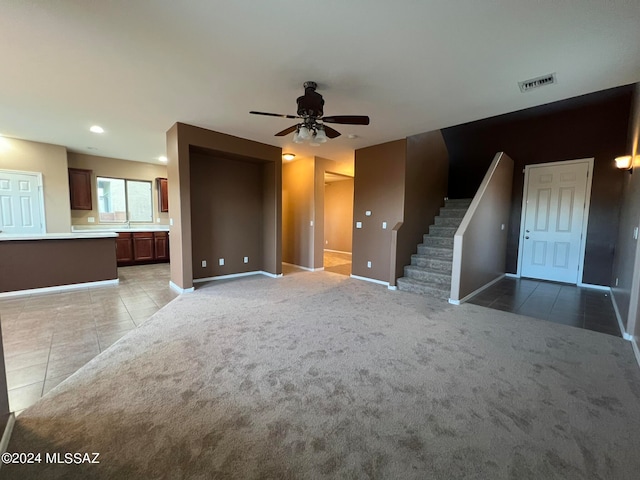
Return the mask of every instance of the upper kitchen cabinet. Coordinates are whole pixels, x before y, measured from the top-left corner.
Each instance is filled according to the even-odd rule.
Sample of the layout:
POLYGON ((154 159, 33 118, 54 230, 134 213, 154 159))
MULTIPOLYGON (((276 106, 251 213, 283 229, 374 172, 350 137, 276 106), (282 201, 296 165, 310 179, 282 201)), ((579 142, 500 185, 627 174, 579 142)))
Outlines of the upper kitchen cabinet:
POLYGON ((92 192, 91 185, 92 171, 83 169, 71 168, 68 169, 69 177, 69 185, 71 209, 76 210, 92 210, 92 192))
POLYGON ((166 178, 156 178, 157 187, 158 193, 158 206, 159 212, 169 212, 168 205, 168 187, 166 178))

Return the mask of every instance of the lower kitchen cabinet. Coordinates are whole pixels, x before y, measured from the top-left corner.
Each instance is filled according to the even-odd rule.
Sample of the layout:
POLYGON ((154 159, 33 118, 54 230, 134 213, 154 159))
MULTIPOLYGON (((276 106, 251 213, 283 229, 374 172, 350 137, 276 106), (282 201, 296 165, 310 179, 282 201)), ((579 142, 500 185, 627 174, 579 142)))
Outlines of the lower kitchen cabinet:
POLYGON ((169 237, 168 232, 159 231, 161 232, 119 232, 116 241, 116 256, 118 266, 168 262, 169 260, 169 237))

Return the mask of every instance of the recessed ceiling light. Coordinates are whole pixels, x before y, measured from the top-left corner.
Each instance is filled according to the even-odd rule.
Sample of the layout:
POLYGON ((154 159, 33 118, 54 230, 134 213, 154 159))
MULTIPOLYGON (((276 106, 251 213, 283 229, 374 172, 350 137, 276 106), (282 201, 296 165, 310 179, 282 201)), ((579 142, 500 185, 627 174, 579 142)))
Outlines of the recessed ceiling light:
POLYGON ((158 160, 162 162, 167 162, 168 160, 166 156, 161 156, 157 158, 159 159, 158 160))
POLYGON ((90 131, 94 133, 104 133, 104 129, 101 127, 97 125, 94 125, 90 127, 90 131))
POLYGON ((287 161, 291 161, 295 158, 295 154, 289 153, 284 153, 282 156, 283 159, 287 161))

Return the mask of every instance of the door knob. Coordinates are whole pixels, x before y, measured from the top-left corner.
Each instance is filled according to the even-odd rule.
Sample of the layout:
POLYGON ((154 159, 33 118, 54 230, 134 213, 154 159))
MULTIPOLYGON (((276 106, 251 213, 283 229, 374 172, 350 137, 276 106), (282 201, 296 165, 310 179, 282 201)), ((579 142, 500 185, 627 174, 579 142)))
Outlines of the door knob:
POLYGON ((526 233, 530 233, 530 230, 526 230, 526 233))
POLYGON ((529 239, 530 237, 529 236, 525 236, 525 239, 529 239))

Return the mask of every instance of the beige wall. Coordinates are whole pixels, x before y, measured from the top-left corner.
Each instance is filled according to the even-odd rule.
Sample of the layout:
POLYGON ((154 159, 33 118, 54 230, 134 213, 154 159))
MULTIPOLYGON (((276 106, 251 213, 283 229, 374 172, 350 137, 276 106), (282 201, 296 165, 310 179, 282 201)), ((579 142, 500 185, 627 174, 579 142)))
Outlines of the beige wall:
POLYGON ((451 286, 451 300, 459 301, 505 273, 507 237, 514 163, 506 154, 499 152, 495 157, 454 238, 454 251, 451 286))
POLYGON ((324 187, 325 206, 324 217, 324 248, 344 252, 352 252, 352 246, 353 197, 354 180, 350 177, 345 177, 345 180, 335 181, 330 183, 326 183, 324 187))
POLYGON ((191 210, 192 229, 193 275, 195 279, 262 270, 263 201, 262 194, 263 171, 262 164, 222 158, 211 155, 191 153, 191 203, 198 206, 191 210), (224 258, 224 266, 219 265, 219 258, 224 258), (248 263, 244 263, 243 257, 248 257, 248 263), (208 264, 202 268, 203 259, 208 264))
POLYGON ((386 282, 390 279, 391 228, 403 220, 404 212, 405 172, 407 140, 404 139, 356 150, 355 159, 353 231, 352 274, 358 276, 386 282), (355 228, 357 222, 362 222, 362 229, 355 228), (382 229, 382 222, 387 222, 387 229, 382 229), (371 261, 371 268, 367 267, 367 261, 371 261), (370 211, 372 215, 366 216, 365 211, 370 211))
POLYGON ((169 213, 159 211, 158 204, 158 192, 155 178, 167 178, 167 167, 164 165, 122 160, 111 158, 68 152, 68 167, 92 170, 92 200, 93 210, 71 210, 72 225, 94 225, 99 223, 97 189, 96 177, 100 176, 138 180, 152 181, 153 207, 153 222, 159 225, 169 225, 169 213), (94 217, 96 223, 90 224, 87 217, 94 217))
POLYGON ((611 284, 614 298, 627 333, 634 336, 637 342, 640 337, 640 310, 639 306, 640 286, 640 246, 638 241, 633 238, 634 229, 640 227, 640 159, 636 157, 640 154, 640 82, 635 87, 633 106, 629 132, 628 151, 623 153, 635 155, 636 160, 634 165, 635 173, 620 172, 624 179, 623 192, 623 200, 621 208, 618 235, 615 251, 614 264, 611 284), (616 278, 619 284, 616 287, 616 278))
POLYGON ((282 182, 283 228, 283 251, 282 258, 284 262, 307 268, 313 268, 313 241, 314 227, 311 226, 311 222, 314 218, 314 159, 300 159, 290 162, 284 163, 282 173, 283 178, 282 182))
MULTIPOLYGON (((167 131, 167 153, 168 159, 167 174, 169 189, 170 219, 174 222, 170 227, 171 281, 180 289, 192 289, 194 276, 193 265, 192 236, 198 234, 197 228, 192 229, 191 210, 199 207, 191 200, 191 152, 205 150, 210 154, 227 159, 246 160, 262 163, 263 228, 262 235, 262 263, 260 270, 276 275, 281 274, 282 244, 282 152, 280 148, 177 122, 167 131)), ((230 225, 228 228, 238 236, 243 236, 242 231, 230 225)))
POLYGON ((44 203, 47 233, 67 233, 71 231, 71 220, 66 148, 61 146, 8 138, 0 136, 0 169, 35 172, 42 173, 43 181, 44 203))

